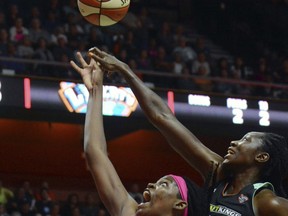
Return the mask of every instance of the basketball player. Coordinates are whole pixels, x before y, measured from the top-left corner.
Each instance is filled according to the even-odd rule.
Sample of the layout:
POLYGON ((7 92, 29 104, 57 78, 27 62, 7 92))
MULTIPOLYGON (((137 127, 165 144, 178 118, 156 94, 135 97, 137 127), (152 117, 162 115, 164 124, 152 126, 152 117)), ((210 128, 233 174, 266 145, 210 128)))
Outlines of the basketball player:
POLYGON ((226 154, 223 158, 209 149, 182 124, 176 118, 164 101, 155 93, 144 84, 131 70, 128 65, 122 62, 111 55, 96 48, 89 49, 90 56, 99 63, 102 70, 109 72, 117 72, 121 73, 133 91, 143 111, 151 122, 163 135, 171 146, 193 167, 200 173, 206 182, 210 182, 209 202, 210 204, 209 215, 231 215, 284 216, 288 216, 288 203, 287 196, 283 187, 283 179, 287 176, 288 170, 288 148, 286 140, 282 136, 272 133, 250 132, 243 136, 240 140, 232 141, 231 142, 226 154))
POLYGON ((132 198, 124 187, 116 171, 107 155, 107 146, 104 133, 102 112, 103 76, 102 71, 93 59, 87 64, 78 51, 77 56, 82 67, 77 66, 74 61, 70 61, 72 66, 82 77, 84 83, 89 91, 89 97, 85 121, 84 136, 84 151, 91 173, 93 177, 100 197, 106 208, 112 216, 139 216, 143 215, 152 216, 186 216, 190 215, 201 216, 206 215, 201 212, 206 208, 202 208, 203 203, 198 195, 203 193, 201 189, 187 178, 174 175, 168 175, 161 178, 155 183, 149 183, 147 187, 143 193, 144 203, 139 204, 132 198), (199 202, 191 204, 191 200, 195 200, 197 196, 199 202))

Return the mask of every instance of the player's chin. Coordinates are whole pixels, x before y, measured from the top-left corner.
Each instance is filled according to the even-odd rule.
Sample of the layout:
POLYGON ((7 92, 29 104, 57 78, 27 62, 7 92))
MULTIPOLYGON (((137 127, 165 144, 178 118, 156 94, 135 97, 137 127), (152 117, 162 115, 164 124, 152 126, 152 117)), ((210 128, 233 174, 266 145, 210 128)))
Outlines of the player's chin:
POLYGON ((136 210, 135 216, 137 216, 148 215, 146 214, 147 212, 147 207, 142 207, 144 206, 140 207, 141 208, 137 207, 139 208, 136 210))

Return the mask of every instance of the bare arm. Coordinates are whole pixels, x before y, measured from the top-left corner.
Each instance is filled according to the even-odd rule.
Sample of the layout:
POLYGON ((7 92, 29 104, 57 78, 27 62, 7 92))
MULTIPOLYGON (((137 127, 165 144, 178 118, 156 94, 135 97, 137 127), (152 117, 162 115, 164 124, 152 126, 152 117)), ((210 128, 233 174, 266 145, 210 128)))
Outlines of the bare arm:
POLYGON ((85 62, 80 54, 77 55, 82 65, 83 69, 78 67, 73 61, 71 64, 75 70, 79 72, 82 76, 85 84, 89 90, 89 97, 85 121, 84 136, 84 150, 88 164, 100 197, 105 206, 111 215, 127 216, 134 215, 137 207, 136 201, 131 198, 122 183, 116 171, 107 155, 107 146, 104 132, 102 110, 103 80, 103 73, 102 71, 93 60, 89 65, 85 62), (87 70, 89 72, 87 76, 87 70), (84 74, 86 75, 84 80, 84 74))
POLYGON ((110 71, 110 72, 117 71, 121 73, 133 91, 142 109, 152 124, 162 133, 173 149, 177 152, 193 167, 205 178, 210 170, 211 165, 211 161, 218 163, 224 159, 200 143, 202 142, 182 124, 178 121, 165 102, 154 92, 150 89, 146 87, 144 83, 135 75, 128 65, 120 61, 114 57, 94 47, 91 51, 91 55, 95 60, 99 61, 103 70, 110 71))
POLYGON ((257 194, 254 199, 254 208, 255 212, 254 212, 256 216, 264 216, 268 215, 279 216, 288 216, 288 200, 281 197, 276 196, 271 190, 263 190, 257 194))

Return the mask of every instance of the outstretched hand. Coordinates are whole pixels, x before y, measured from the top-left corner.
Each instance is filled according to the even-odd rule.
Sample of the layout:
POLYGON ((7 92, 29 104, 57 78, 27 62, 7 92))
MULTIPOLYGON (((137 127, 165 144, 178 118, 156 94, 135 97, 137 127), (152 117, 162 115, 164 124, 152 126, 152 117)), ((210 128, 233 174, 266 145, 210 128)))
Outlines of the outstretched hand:
POLYGON ((103 77, 102 70, 94 59, 90 59, 90 60, 89 64, 86 62, 80 53, 81 52, 77 52, 77 57, 81 65, 81 67, 79 67, 72 59, 70 62, 71 66, 80 74, 87 89, 90 90, 91 90, 94 85, 96 85, 100 78, 101 79, 103 77))
POLYGON ((120 69, 120 68, 125 64, 119 60, 115 57, 105 52, 100 50, 96 47, 89 49, 89 56, 95 60, 96 61, 100 63, 100 66, 103 71, 112 72, 114 72, 120 69))

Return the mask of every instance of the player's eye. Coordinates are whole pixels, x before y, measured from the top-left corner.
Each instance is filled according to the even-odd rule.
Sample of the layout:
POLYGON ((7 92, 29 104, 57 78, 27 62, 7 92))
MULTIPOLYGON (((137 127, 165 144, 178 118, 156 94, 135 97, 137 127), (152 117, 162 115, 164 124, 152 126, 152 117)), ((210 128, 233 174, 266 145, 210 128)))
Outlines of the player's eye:
POLYGON ((166 182, 162 182, 161 181, 160 186, 167 187, 168 185, 168 183, 166 182))

